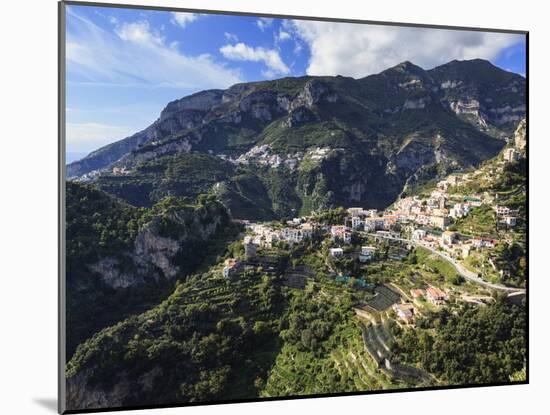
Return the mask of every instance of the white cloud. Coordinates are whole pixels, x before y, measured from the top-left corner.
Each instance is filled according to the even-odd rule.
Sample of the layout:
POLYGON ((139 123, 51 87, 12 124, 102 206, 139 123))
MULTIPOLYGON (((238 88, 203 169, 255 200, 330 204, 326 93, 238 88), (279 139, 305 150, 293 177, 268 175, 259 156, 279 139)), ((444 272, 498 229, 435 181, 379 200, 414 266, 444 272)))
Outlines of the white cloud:
POLYGON ((123 126, 108 125, 99 123, 66 123, 67 150, 71 151, 76 150, 83 152, 89 152, 108 144, 134 134, 135 130, 129 127, 123 126))
POLYGON ((158 32, 152 31, 148 22, 146 21, 137 21, 139 22, 124 23, 116 28, 115 32, 122 40, 148 46, 154 45, 163 46, 164 40, 158 32))
POLYGON ((379 72, 406 60, 422 67, 428 69, 455 59, 471 59, 476 58, 493 59, 505 48, 521 41, 521 35, 482 32, 419 28, 310 21, 293 21, 295 32, 308 44, 311 55, 306 72, 311 75, 342 75, 360 77, 379 72))
POLYGON ((291 71, 281 58, 278 52, 272 49, 267 49, 260 47, 251 47, 241 42, 234 45, 226 45, 220 48, 220 52, 228 59, 242 61, 263 62, 269 70, 263 73, 267 76, 273 76, 279 74, 287 74, 291 71))
POLYGON ((166 44, 165 39, 144 20, 136 22, 119 24, 111 31, 103 29, 68 8, 68 24, 66 48, 68 82, 93 83, 124 86, 167 86, 197 90, 209 88, 225 88, 242 80, 239 72, 215 61, 211 55, 188 56, 179 52, 176 44, 166 44))
POLYGON ((272 26, 273 20, 273 18, 258 18, 260 19, 256 20, 256 25, 263 31, 272 26))
POLYGON ((229 32, 225 32, 224 35, 225 39, 232 42, 238 42, 238 40, 239 40, 237 35, 229 32))
POLYGON ((183 28, 188 24, 191 23, 196 20, 199 16, 200 15, 194 13, 176 12, 172 12, 173 19, 170 21, 174 24, 179 26, 183 28))
POLYGON ((282 29, 279 31, 278 38, 279 41, 283 41, 291 39, 291 35, 288 32, 284 31, 282 29))

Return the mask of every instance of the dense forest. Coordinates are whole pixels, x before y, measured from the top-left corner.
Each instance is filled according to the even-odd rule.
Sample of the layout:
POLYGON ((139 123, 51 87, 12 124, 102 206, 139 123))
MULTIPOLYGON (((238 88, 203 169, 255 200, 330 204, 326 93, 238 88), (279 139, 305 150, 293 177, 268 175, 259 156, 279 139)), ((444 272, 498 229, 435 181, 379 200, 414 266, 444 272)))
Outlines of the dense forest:
POLYGON ((525 368, 527 349, 526 338, 526 315, 524 307, 512 304, 503 297, 498 297, 495 303, 484 307, 465 306, 459 313, 453 314, 446 308, 417 321, 418 330, 403 330, 396 327, 397 340, 394 352, 404 362, 418 365, 427 371, 434 374, 445 384, 476 384, 508 382, 515 373, 525 368))
POLYGON ((281 318, 285 301, 276 278, 253 273, 242 278, 231 288, 227 281, 214 278, 215 274, 208 272, 190 277, 187 281, 177 284, 175 291, 158 306, 140 315, 135 315, 111 327, 104 329, 79 346, 67 369, 70 386, 73 375, 88 370, 88 388, 108 391, 116 384, 129 379, 148 378, 147 385, 141 384, 120 404, 128 405, 146 403, 190 402, 221 399, 233 399, 257 396, 271 364, 278 351, 280 342, 278 335, 282 322, 281 318))

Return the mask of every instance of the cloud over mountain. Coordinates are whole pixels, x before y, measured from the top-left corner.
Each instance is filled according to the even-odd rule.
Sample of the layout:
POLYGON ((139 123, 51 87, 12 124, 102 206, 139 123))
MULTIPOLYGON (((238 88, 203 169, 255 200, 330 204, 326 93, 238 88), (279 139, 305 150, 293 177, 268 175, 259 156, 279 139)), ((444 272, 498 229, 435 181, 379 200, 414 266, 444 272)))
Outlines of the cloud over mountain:
POLYGON ((274 74, 272 75, 280 74, 284 75, 289 73, 290 69, 288 67, 283 61, 280 55, 276 50, 263 48, 264 47, 251 47, 241 42, 234 45, 227 44, 219 49, 225 58, 232 60, 245 61, 262 62, 267 66, 269 73, 274 74))
POLYGON ((495 59, 502 50, 521 41, 524 35, 440 29, 432 29, 405 27, 327 22, 303 21, 294 20, 290 22, 294 33, 306 42, 310 50, 310 57, 307 68, 308 75, 342 75, 360 77, 379 72, 386 68, 408 60, 413 61, 426 70, 454 59, 460 60, 477 58, 488 59, 495 59))

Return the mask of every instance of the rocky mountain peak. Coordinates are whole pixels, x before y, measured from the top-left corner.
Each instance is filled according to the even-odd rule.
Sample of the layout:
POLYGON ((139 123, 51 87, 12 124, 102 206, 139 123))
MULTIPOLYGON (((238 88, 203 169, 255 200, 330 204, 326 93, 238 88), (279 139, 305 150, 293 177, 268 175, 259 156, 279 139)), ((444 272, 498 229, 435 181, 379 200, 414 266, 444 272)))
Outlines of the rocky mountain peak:
POLYGON ((221 103, 223 94, 223 90, 214 89, 212 90, 201 91, 196 93, 171 102, 163 109, 160 115, 160 120, 164 120, 177 112, 186 110, 205 111, 209 110, 216 105, 221 103))
POLYGON ((392 69, 396 71, 409 72, 425 72, 424 69, 416 65, 409 61, 404 61, 394 66, 392 69))

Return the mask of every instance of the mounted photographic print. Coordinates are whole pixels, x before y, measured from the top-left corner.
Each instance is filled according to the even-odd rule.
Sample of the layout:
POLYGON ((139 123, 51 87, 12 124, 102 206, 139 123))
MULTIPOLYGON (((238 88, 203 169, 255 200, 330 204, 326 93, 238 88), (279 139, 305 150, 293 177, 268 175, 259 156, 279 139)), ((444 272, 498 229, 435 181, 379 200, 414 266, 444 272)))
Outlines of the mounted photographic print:
POLYGON ((528 32, 304 17, 71 2, 60 2, 60 412, 130 409, 527 383, 528 379, 527 55, 528 32))

